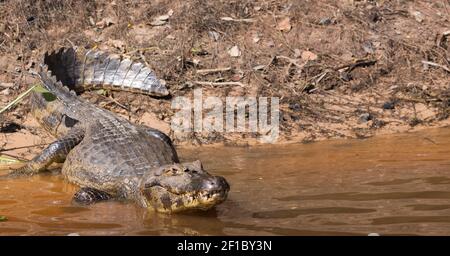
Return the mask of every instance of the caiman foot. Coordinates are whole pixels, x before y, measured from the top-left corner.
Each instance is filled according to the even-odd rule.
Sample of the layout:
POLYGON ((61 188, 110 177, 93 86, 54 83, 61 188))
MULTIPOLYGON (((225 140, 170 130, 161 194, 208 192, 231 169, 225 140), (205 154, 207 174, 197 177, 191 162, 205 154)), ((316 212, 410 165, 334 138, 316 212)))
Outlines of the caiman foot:
POLYGON ((105 201, 111 199, 112 197, 111 195, 103 191, 98 190, 94 188, 85 187, 80 189, 80 190, 76 192, 73 198, 73 201, 78 204, 88 205, 91 204, 101 201, 105 201))

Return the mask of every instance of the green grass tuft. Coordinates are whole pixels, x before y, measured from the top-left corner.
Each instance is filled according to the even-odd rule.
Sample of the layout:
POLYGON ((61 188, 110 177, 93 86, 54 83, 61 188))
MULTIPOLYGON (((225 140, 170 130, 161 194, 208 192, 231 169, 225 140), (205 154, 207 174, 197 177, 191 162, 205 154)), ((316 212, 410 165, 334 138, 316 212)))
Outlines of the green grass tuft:
POLYGON ((17 163, 24 162, 18 159, 6 156, 0 155, 0 164, 8 164, 17 163))

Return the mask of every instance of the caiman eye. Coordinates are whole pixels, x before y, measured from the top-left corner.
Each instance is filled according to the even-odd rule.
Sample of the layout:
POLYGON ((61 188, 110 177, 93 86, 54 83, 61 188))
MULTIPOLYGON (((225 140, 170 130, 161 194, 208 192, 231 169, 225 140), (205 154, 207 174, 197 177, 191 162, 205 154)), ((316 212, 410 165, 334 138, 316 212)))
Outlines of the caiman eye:
POLYGON ((183 171, 186 173, 197 174, 198 172, 199 171, 193 170, 188 169, 190 168, 185 168, 183 171))

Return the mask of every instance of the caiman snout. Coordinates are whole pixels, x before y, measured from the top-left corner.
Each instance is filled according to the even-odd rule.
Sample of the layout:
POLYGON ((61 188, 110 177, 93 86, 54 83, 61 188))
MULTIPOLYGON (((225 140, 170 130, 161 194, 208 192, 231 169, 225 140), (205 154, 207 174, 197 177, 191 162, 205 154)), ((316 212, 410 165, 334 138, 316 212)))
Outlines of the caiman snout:
POLYGON ((228 190, 229 190, 229 185, 227 181, 223 177, 219 176, 213 176, 212 178, 205 180, 202 184, 202 185, 201 189, 204 190, 210 191, 221 190, 225 188, 228 190))
POLYGON ((230 187, 227 181, 223 177, 219 176, 215 176, 205 180, 199 190, 200 191, 198 199, 202 202, 206 204, 210 204, 211 202, 224 201, 230 188, 230 187))
POLYGON ((207 179, 203 182, 201 187, 200 190, 201 191, 212 193, 227 192, 229 191, 230 187, 227 181, 223 177, 219 176, 213 176, 212 178, 208 179, 207 179))
POLYGON ((230 186, 226 180, 220 176, 213 176, 206 172, 199 161, 190 163, 174 164, 163 166, 146 174, 141 182, 141 192, 147 208, 153 208, 158 211, 163 212, 176 212, 200 209, 201 210, 207 210, 221 203, 226 200, 230 186))

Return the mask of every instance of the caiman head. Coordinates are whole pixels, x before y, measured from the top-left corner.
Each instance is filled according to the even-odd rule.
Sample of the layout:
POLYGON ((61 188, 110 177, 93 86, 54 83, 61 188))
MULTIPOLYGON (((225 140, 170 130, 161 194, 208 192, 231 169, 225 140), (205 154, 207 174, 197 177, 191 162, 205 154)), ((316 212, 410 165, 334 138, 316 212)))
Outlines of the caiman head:
POLYGON ((141 181, 140 186, 140 193, 142 204, 148 208, 154 208, 156 211, 170 213, 193 210, 207 210, 221 203, 226 199, 230 186, 224 178, 219 176, 213 176, 204 170, 200 161, 196 161, 191 163, 178 163, 162 166, 146 174, 141 181))

